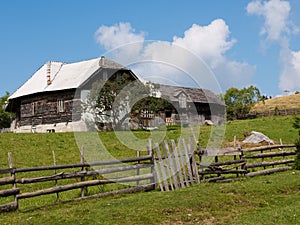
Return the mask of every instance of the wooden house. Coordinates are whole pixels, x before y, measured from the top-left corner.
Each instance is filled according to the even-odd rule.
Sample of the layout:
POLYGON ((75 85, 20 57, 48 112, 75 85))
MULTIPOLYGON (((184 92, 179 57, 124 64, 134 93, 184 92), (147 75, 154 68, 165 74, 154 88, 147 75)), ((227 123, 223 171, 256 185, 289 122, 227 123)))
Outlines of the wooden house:
POLYGON ((9 103, 6 110, 15 113, 16 117, 12 124, 11 130, 14 132, 54 132, 83 131, 87 129, 85 122, 83 120, 81 110, 81 102, 85 100, 93 83, 99 79, 106 80, 113 76, 117 76, 125 73, 129 74, 129 79, 136 80, 138 79, 132 71, 117 63, 102 57, 74 63, 50 62, 46 63, 40 68, 18 89, 9 97, 9 103))

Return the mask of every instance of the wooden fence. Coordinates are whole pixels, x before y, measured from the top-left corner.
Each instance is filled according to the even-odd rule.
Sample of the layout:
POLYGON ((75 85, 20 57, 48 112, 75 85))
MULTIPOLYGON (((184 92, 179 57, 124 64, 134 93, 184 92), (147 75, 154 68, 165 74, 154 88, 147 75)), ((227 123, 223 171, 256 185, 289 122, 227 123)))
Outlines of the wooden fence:
MULTIPOLYGON (((199 183, 198 171, 194 155, 194 149, 192 140, 190 138, 189 143, 186 143, 184 139, 178 139, 177 146, 174 140, 172 140, 168 143, 167 141, 163 141, 160 146, 157 142, 154 147, 155 148, 156 156, 154 162, 156 181, 157 185, 159 186, 161 191, 165 191, 174 190, 181 188, 187 187, 195 183, 199 183)), ((153 145, 150 141, 149 146, 153 145)))
POLYGON ((280 116, 295 115, 299 115, 300 113, 300 108, 296 108, 292 109, 278 109, 268 110, 261 112, 255 112, 257 111, 251 112, 248 116, 249 118, 254 117, 265 117, 280 116))
POLYGON ((245 149, 235 148, 228 148, 224 149, 214 148, 201 148, 194 144, 191 139, 187 142, 183 139, 179 139, 177 143, 173 140, 169 141, 164 141, 160 144, 149 141, 147 148, 147 155, 142 156, 140 151, 137 153, 137 157, 124 159, 86 163, 84 159, 84 152, 82 148, 80 163, 76 164, 60 165, 56 165, 55 155, 53 151, 54 164, 51 166, 46 166, 27 168, 14 168, 12 154, 8 153, 8 168, 0 170, 0 211, 10 211, 18 209, 20 200, 43 195, 56 195, 56 200, 60 199, 59 193, 77 189, 79 189, 80 196, 71 198, 77 200, 98 197, 121 193, 128 193, 158 188, 162 191, 168 191, 186 187, 202 181, 208 182, 212 181, 219 182, 225 182, 243 178, 283 171, 291 169, 291 164, 294 163, 294 156, 296 153, 296 149, 295 145, 275 145, 245 149), (126 186, 118 187, 114 190, 92 194, 87 193, 89 187, 113 184, 115 183, 122 184, 130 184, 130 187, 126 186), (30 191, 25 188, 26 183, 37 189, 30 191), (35 183, 47 183, 48 187, 34 186, 35 183), (36 176, 32 176, 32 172, 37 172, 36 176), (8 203, 2 200, 10 199, 8 203))
POLYGON ((296 146, 293 144, 288 144, 286 145, 274 145, 250 148, 246 149, 232 148, 218 149, 210 148, 204 149, 200 148, 195 152, 199 157, 199 173, 201 181, 207 181, 226 182, 246 177, 250 177, 269 174, 292 169, 291 165, 295 162, 294 156, 296 153, 296 146))
POLYGON ((83 154, 81 154, 81 163, 76 164, 56 165, 55 160, 53 166, 46 166, 27 168, 15 168, 13 165, 12 154, 8 153, 9 168, 0 170, 0 187, 2 186, 6 189, 0 188, 0 200, 13 195, 13 201, 11 202, 0 205, 0 211, 10 211, 18 209, 20 200, 43 195, 56 194, 58 200, 59 198, 59 193, 76 189, 81 189, 81 197, 76 198, 76 200, 104 196, 121 193, 128 193, 145 190, 151 190, 155 188, 155 184, 153 172, 153 154, 149 154, 141 157, 138 151, 138 157, 115 160, 85 163, 83 154), (131 187, 124 188, 107 192, 99 193, 92 195, 86 195, 88 187, 111 184, 120 182, 121 184, 130 183, 131 187), (54 181, 53 186, 45 189, 35 190, 31 192, 23 192, 20 190, 24 190, 23 185, 44 182, 48 182, 50 181, 54 181), (40 175, 36 177, 26 177, 27 173, 37 172, 38 171, 49 171, 54 174, 43 176, 40 175), (61 180, 69 180, 63 184, 57 184, 61 180), (64 170, 62 172, 57 173, 57 170, 64 170), (9 188, 7 185, 13 185, 9 188))

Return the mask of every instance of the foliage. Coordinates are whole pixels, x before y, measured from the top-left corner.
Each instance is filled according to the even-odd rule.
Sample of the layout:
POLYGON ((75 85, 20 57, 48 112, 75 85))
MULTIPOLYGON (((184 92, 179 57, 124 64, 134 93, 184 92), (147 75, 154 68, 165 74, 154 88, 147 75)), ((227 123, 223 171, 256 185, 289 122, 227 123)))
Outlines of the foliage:
POLYGON ((5 105, 7 104, 8 96, 9 98, 9 94, 7 91, 6 94, 2 97, 0 99, 0 129, 5 128, 9 128, 11 124, 12 119, 10 118, 12 118, 12 114, 8 112, 5 112, 5 105))
POLYGON ((112 124, 113 128, 117 129, 121 126, 125 119, 129 117, 130 112, 130 108, 138 99, 150 95, 150 87, 138 81, 133 81, 128 73, 123 73, 121 76, 113 75, 109 80, 105 81, 101 80, 94 82, 92 89, 88 97, 87 103, 83 107, 85 112, 92 113, 96 124, 99 128, 103 123, 112 124))
POLYGON ((225 103, 227 107, 227 119, 231 120, 236 119, 245 119, 254 103, 262 99, 260 92, 258 88, 254 86, 249 86, 251 87, 239 89, 235 88, 231 88, 227 90, 224 96, 225 103))
POLYGON ((162 96, 159 98, 151 96, 148 96, 144 98, 135 103, 132 107, 132 110, 131 110, 134 115, 135 116, 139 116, 142 110, 144 109, 150 111, 154 113, 157 113, 161 111, 170 111, 175 110, 173 106, 169 100, 167 99, 170 99, 166 96, 162 96))
POLYGON ((299 137, 300 135, 300 117, 294 117, 293 126, 292 124, 293 128, 298 129, 299 133, 299 137))
POLYGON ((300 170, 300 117, 294 117, 293 126, 293 128, 298 129, 298 133, 299 135, 298 139, 297 139, 295 144, 297 149, 296 152, 296 154, 294 166, 295 169, 300 170))
POLYGON ((296 150, 297 148, 296 153, 294 167, 294 169, 299 170, 300 170, 300 139, 299 137, 295 144, 296 146, 296 150))

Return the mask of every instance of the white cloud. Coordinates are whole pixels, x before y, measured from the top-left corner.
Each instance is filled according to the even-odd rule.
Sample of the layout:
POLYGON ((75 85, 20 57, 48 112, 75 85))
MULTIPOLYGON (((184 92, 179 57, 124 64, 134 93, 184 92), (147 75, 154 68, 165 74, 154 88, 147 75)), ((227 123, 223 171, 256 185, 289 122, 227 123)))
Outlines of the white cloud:
POLYGON ((280 51, 279 62, 281 63, 280 80, 278 85, 281 91, 295 91, 300 89, 300 52, 294 51, 289 48, 289 38, 292 34, 296 34, 299 30, 290 19, 291 6, 288 1, 281 0, 277 0, 263 1, 256 0, 249 3, 246 9, 248 13, 254 15, 263 16, 264 20, 264 24, 261 30, 261 34, 266 34, 266 40, 275 42, 279 44, 281 49, 280 51))
POLYGON ((264 25, 261 30, 261 34, 266 34, 268 40, 279 41, 287 35, 293 32, 297 32, 297 29, 289 19, 289 16, 291 8, 288 1, 276 0, 272 0, 263 2, 256 0, 257 1, 250 2, 247 6, 247 12, 254 15, 263 16, 264 18, 264 25))
POLYGON ((101 26, 95 33, 95 38, 97 43, 103 46, 106 50, 110 50, 117 47, 130 43, 137 42, 143 42, 144 40, 145 32, 135 33, 135 29, 132 28, 130 23, 125 23, 119 22, 121 23, 111 26, 101 26))
POLYGON ((173 37, 173 43, 186 48, 190 50, 206 61, 209 60, 211 65, 213 62, 218 60, 224 56, 222 55, 233 46, 236 40, 227 40, 230 34, 229 28, 226 24, 224 20, 220 19, 216 19, 206 26, 201 26, 194 23, 191 28, 184 32, 184 37, 180 38, 176 36, 173 37))
POLYGON ((234 86, 240 87, 244 85, 249 83, 255 71, 255 67, 250 65, 245 62, 240 62, 231 60, 226 57, 226 52, 232 48, 237 41, 234 39, 229 39, 230 35, 230 31, 228 26, 223 19, 216 19, 206 26, 201 26, 194 24, 191 28, 184 32, 184 37, 180 38, 175 36, 173 39, 174 43, 186 48, 193 52, 204 60, 213 71, 215 74, 223 89, 224 90, 234 86))
POLYGON ((133 62, 143 62, 151 60, 155 62, 151 64, 140 63, 134 66, 136 70, 144 77, 153 77, 155 82, 160 75, 160 80, 173 81, 178 85, 195 86, 195 83, 201 83, 201 87, 211 89, 216 91, 216 86, 220 85, 223 91, 230 87, 234 86, 239 87, 248 84, 256 68, 244 62, 233 61, 227 58, 226 54, 235 44, 236 40, 230 38, 230 31, 228 26, 223 19, 216 19, 206 26, 202 26, 195 24, 185 31, 182 37, 173 36, 173 42, 160 42, 162 41, 146 42, 144 39, 144 33, 136 33, 129 23, 122 23, 110 27, 102 26, 98 29, 95 35, 98 43, 108 50, 119 46, 123 44, 139 41, 141 43, 126 45, 116 51, 109 53, 107 57, 117 61, 122 64, 127 66, 133 62), (177 73, 173 72, 177 69, 177 73), (213 74, 215 74, 217 81, 213 74))
POLYGON ((298 91, 300 90, 300 51, 293 51, 287 48, 281 50, 281 58, 283 61, 283 68, 280 76, 280 80, 279 87, 282 91, 287 90, 291 92, 298 91))

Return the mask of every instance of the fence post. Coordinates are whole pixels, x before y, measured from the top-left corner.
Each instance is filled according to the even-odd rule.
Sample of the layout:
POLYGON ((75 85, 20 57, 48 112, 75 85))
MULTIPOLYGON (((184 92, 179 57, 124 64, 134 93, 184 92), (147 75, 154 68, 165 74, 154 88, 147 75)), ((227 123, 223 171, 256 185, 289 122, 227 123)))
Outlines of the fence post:
MULTIPOLYGON (((140 150, 138 150, 137 153, 137 157, 139 158, 141 154, 140 150)), ((140 175, 140 170, 141 169, 137 168, 137 176, 140 175)), ((140 183, 138 179, 136 182, 136 186, 139 186, 140 183)), ((141 164, 140 163, 139 159, 137 162, 137 165, 141 164)))
MULTIPOLYGON (((12 157, 12 153, 10 152, 8 152, 8 160, 9 168, 11 169, 11 173, 10 174, 14 181, 13 186, 14 190, 15 189, 17 188, 16 181, 16 175, 14 169, 12 157)), ((18 208, 18 201, 17 194, 15 194, 14 197, 14 203, 17 210, 18 208)))
MULTIPOLYGON (((55 152, 53 151, 52 150, 53 160, 53 165, 56 166, 57 165, 56 160, 55 152)), ((56 196, 56 200, 59 200, 59 194, 57 191, 56 196)), ((55 186, 59 185, 58 184, 58 182, 56 178, 55 180, 55 186)), ((57 170, 55 168, 54 172, 55 176, 57 174, 57 170)))
POLYGON ((157 189, 157 185, 155 172, 154 167, 154 151, 152 145, 152 139, 149 139, 148 141, 147 152, 148 150, 148 155, 151 156, 150 162, 152 166, 151 169, 151 174, 153 174, 153 178, 151 179, 151 183, 155 184, 155 189, 157 189))
MULTIPOLYGON (((84 171, 84 148, 82 145, 80 152, 80 163, 82 164, 81 171, 84 171)), ((84 197, 85 195, 85 187, 82 187, 81 190, 81 197, 84 197)), ((81 182, 83 182, 85 180, 83 175, 81 178, 81 182)))

